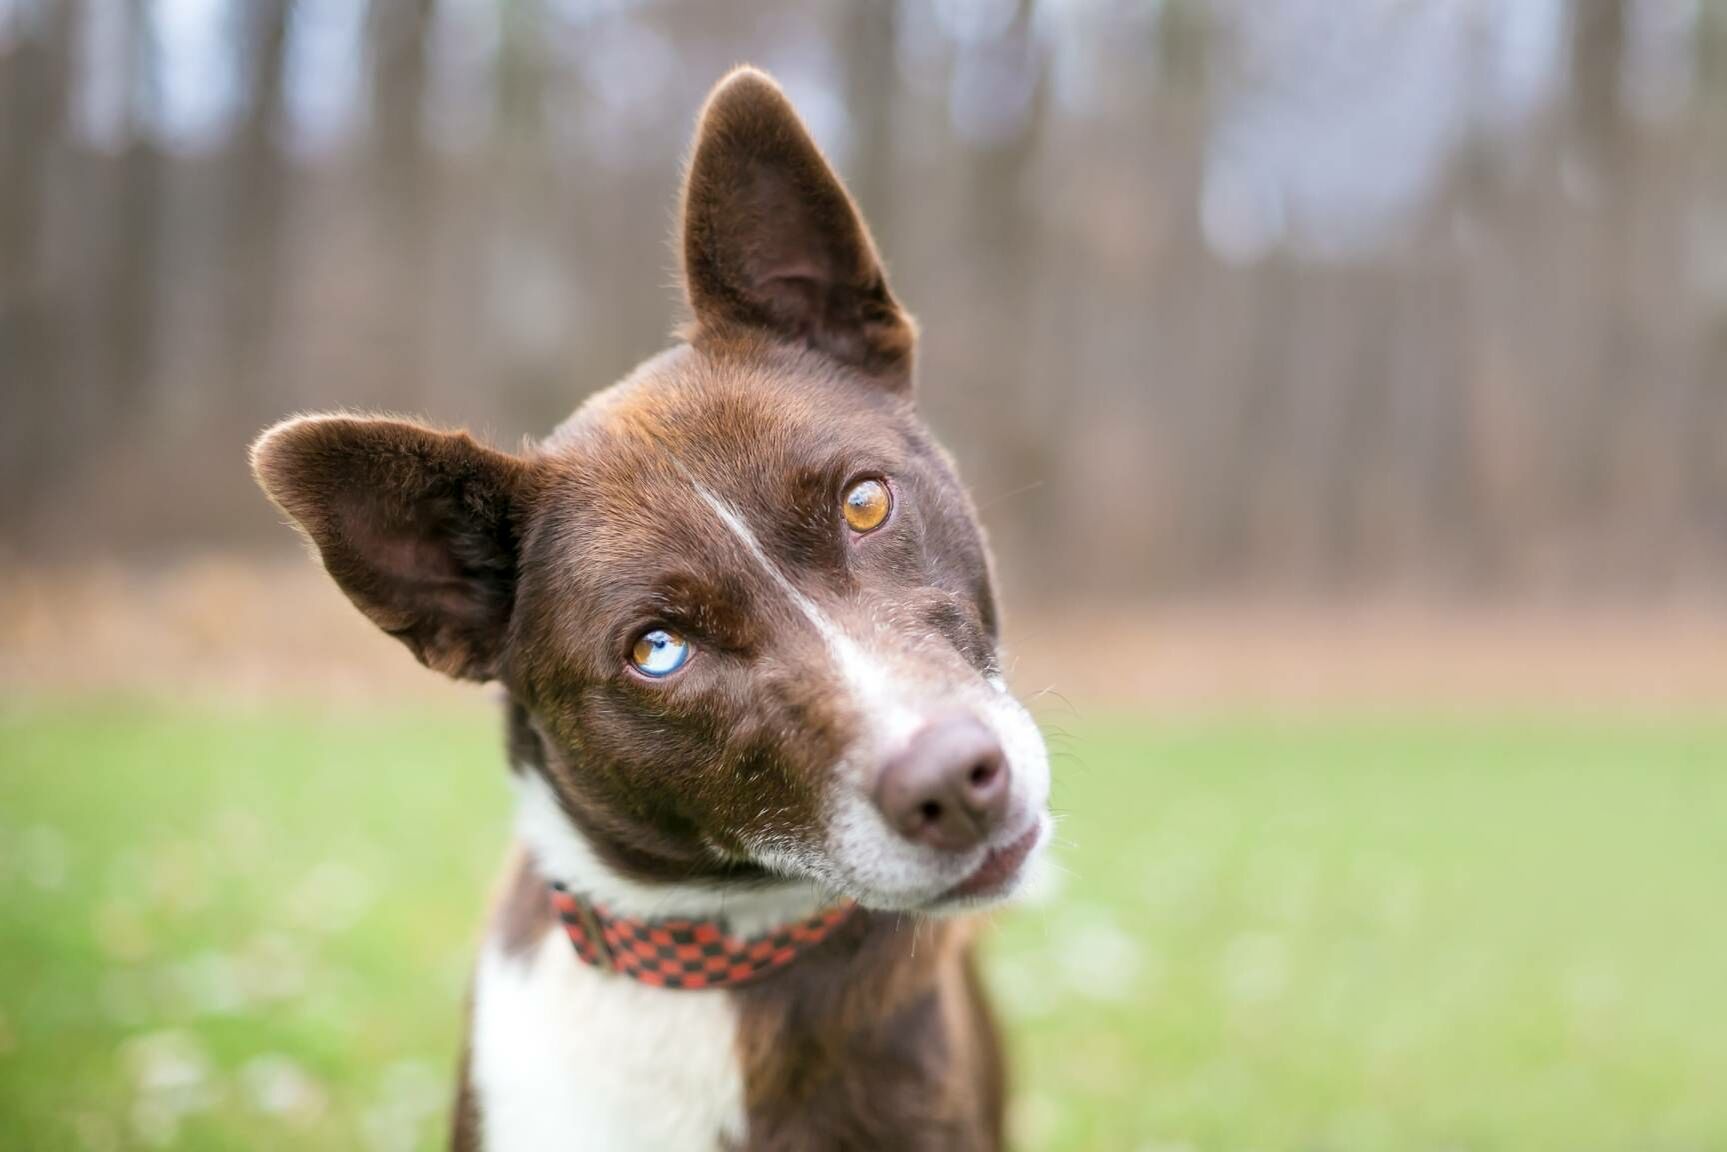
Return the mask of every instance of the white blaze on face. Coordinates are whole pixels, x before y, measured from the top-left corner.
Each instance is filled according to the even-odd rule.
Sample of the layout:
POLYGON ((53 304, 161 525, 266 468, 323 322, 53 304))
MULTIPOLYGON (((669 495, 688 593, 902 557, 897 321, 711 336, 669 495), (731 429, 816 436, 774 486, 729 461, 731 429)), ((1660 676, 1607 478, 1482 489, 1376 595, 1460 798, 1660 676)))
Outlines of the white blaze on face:
POLYGON ((881 907, 910 908, 933 900, 968 876, 982 861, 990 845, 957 856, 909 842, 888 825, 871 798, 878 768, 904 747, 931 716, 930 700, 942 709, 970 706, 992 727, 1006 754, 1011 784, 1010 818, 997 842, 1012 842, 1043 817, 1048 791, 1048 756, 1035 723, 998 678, 922 692, 925 705, 915 704, 911 686, 894 675, 882 660, 842 629, 790 580, 761 544, 741 515, 721 498, 692 480, 693 488, 822 639, 831 661, 847 690, 860 733, 834 770, 825 852, 811 852, 806 845, 779 843, 755 845, 756 855, 767 865, 808 875, 881 907))
POLYGON ((920 725, 923 719, 907 705, 886 668, 837 626, 802 591, 797 588, 761 546, 759 540, 737 512, 717 496, 698 484, 697 492, 823 639, 835 666, 845 680, 861 716, 868 718, 875 742, 888 749, 907 742, 920 725))

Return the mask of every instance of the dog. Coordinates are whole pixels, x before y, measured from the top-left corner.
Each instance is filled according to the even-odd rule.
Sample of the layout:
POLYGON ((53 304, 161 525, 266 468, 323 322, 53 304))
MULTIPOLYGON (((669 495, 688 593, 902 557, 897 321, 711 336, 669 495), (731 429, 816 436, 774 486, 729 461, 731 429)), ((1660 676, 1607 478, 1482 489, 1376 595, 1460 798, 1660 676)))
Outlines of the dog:
POLYGON ((1003 684, 991 558, 971 500, 913 406, 916 324, 895 298, 860 212, 777 85, 763 73, 743 67, 717 85, 701 113, 681 197, 683 282, 690 317, 672 346, 589 400, 547 438, 512 454, 406 420, 341 414, 294 417, 264 432, 251 451, 257 481, 314 546, 329 574, 365 616, 442 674, 502 685, 517 837, 474 972, 451 1144, 455 1150, 993 1150, 1003 1146, 1004 1057, 973 958, 973 911, 1007 900, 1024 886, 1048 837, 1049 760, 1036 723, 1003 684))

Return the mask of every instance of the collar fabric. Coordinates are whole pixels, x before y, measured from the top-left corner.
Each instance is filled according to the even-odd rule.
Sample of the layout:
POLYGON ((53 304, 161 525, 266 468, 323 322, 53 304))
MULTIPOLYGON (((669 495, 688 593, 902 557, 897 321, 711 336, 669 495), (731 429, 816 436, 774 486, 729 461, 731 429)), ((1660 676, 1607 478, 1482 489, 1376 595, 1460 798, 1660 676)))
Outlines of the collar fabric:
POLYGON ((556 883, 550 885, 550 899, 579 959, 592 966, 616 972, 648 986, 692 990, 734 987, 750 983, 782 968, 824 940, 849 919, 858 906, 849 900, 800 920, 748 938, 730 935, 721 920, 671 919, 644 920, 613 915, 600 904, 580 897, 556 883))

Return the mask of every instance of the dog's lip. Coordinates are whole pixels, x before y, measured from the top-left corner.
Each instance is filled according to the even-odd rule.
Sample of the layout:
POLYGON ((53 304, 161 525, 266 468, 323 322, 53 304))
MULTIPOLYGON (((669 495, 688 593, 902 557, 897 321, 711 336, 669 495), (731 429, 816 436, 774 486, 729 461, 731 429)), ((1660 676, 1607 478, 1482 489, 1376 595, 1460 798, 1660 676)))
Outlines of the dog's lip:
POLYGON ((1041 839, 1043 821, 1035 819, 1027 830, 1011 841, 991 848, 975 870, 964 880, 944 893, 939 900, 971 899, 996 895, 1010 886, 1017 878, 1023 866, 1041 839))

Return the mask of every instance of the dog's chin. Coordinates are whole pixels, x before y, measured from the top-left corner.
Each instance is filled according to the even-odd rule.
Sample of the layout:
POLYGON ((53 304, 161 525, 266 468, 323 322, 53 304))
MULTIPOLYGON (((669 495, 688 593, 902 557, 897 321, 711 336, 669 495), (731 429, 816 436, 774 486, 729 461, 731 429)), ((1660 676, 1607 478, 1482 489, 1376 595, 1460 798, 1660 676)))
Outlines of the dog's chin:
POLYGON ((1034 886, 1044 870, 1050 823, 1047 813, 1039 813, 1016 830, 959 867, 935 871, 923 882, 891 889, 842 879, 836 884, 830 874, 829 883, 864 907, 879 911, 945 917, 1006 905, 1034 886))
POLYGON ((927 915, 952 915, 989 909, 1011 903, 1029 889, 1034 888, 1045 867, 1049 824, 1048 815, 1040 814, 1020 834, 990 848, 980 863, 962 880, 923 905, 917 911, 927 915))

